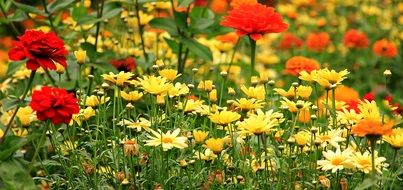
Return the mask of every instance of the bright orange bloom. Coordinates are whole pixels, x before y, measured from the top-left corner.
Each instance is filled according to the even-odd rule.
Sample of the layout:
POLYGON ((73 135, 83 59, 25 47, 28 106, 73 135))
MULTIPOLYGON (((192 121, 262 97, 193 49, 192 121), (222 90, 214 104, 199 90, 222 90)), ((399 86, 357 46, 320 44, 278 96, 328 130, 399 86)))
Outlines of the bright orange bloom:
POLYGON ((248 4, 257 3, 257 0, 232 0, 230 4, 231 8, 236 8, 242 5, 243 4, 248 4))
POLYGON ((396 45, 392 42, 389 41, 385 39, 383 39, 375 42, 373 46, 373 52, 377 55, 383 57, 393 58, 393 57, 397 56, 398 52, 396 45))
POLYGON ((237 34, 241 36, 247 35, 256 41, 262 38, 264 34, 269 33, 279 33, 284 31, 288 28, 287 24, 283 22, 281 15, 275 12, 274 8, 263 5, 258 3, 252 4, 242 4, 238 7, 231 10, 228 15, 224 17, 224 19, 221 23, 222 26, 224 26, 236 29, 237 34))
MULTIPOLYGON (((342 85, 339 85, 335 90, 335 99, 338 101, 342 101, 347 103, 351 101, 358 101, 359 99, 359 93, 354 89, 350 87, 342 85)), ((332 95, 332 91, 329 91, 328 97, 331 99, 333 97, 332 95)), ((325 100, 326 98, 326 93, 325 93, 319 98, 325 100)))
POLYGON ((319 32, 321 33, 310 33, 307 37, 306 42, 308 50, 313 51, 321 51, 325 49, 330 43, 330 37, 328 33, 324 32, 319 32))
POLYGON ((285 33, 279 44, 279 48, 282 49, 300 48, 302 46, 303 42, 301 39, 291 33, 285 33))
POLYGON ((359 136, 377 136, 388 135, 392 134, 392 128, 394 125, 394 123, 392 121, 384 124, 380 121, 372 119, 364 119, 356 123, 358 124, 352 127, 351 133, 356 135, 359 136))
POLYGON ((369 43, 369 41, 365 33, 359 31, 354 29, 349 29, 345 34, 343 39, 343 43, 346 47, 351 48, 356 48, 358 49, 363 48, 367 48, 369 43))
POLYGON ((238 34, 237 36, 236 33, 232 32, 222 35, 220 35, 216 36, 216 38, 218 41, 230 43, 235 44, 238 40, 239 36, 238 38, 238 34))
POLYGON ((306 71, 309 73, 314 70, 319 69, 320 69, 320 65, 319 64, 316 60, 308 58, 301 56, 295 56, 291 58, 286 62, 284 74, 289 74, 295 76, 299 76, 299 73, 302 71, 306 71))
POLYGON ((225 13, 229 5, 227 1, 228 0, 212 0, 211 3, 210 8, 216 13, 225 13))

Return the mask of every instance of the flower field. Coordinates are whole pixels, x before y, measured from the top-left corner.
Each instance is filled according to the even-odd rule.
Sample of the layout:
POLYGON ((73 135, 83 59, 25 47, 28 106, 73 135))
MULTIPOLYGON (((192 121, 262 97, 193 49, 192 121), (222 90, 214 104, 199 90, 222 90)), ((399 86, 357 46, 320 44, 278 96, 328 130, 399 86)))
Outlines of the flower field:
POLYGON ((278 190, 301 189, 385 189, 395 190, 403 188, 403 130, 402 126, 403 82, 403 2, 391 0, 289 0, 285 1, 265 0, 28 0, 0 0, 0 189, 20 190, 31 189, 116 189, 120 190, 151 189, 274 189, 278 190))

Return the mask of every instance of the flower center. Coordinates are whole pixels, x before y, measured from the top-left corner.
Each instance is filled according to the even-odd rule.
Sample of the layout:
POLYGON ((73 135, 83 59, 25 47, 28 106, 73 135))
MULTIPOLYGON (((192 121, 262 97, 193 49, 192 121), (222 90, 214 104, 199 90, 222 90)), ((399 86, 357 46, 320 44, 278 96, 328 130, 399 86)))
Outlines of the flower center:
POLYGON ((173 139, 168 137, 163 137, 162 140, 163 143, 172 143, 173 141, 173 139))
POLYGON ((341 165, 341 164, 344 160, 344 159, 340 157, 335 157, 337 158, 332 159, 331 163, 333 164, 331 165, 339 166, 337 165, 341 165))

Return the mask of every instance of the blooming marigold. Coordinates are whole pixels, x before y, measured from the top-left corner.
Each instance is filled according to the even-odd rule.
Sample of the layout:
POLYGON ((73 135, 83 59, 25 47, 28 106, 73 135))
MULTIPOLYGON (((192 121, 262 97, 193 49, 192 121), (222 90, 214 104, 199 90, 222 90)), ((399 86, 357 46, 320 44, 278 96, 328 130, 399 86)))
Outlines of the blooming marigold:
POLYGON ((67 66, 66 57, 68 53, 64 46, 64 42, 59 38, 53 32, 45 33, 41 31, 27 30, 22 36, 18 37, 19 41, 14 41, 13 43, 14 47, 8 52, 9 58, 14 61, 18 61, 28 59, 26 66, 31 70, 36 70, 40 67, 47 69, 56 70, 56 63, 58 63, 65 67, 67 66))
POLYGON ((243 35, 247 35, 251 38, 256 41, 262 38, 263 35, 267 33, 277 33, 285 31, 289 26, 283 22, 281 15, 275 12, 274 8, 263 5, 258 3, 246 4, 244 3, 233 9, 229 13, 229 15, 224 17, 224 19, 221 23, 221 25, 232 28, 236 29, 237 34, 241 36, 243 35))
POLYGON ((285 73, 288 74, 295 76, 298 76, 301 71, 305 71, 310 72, 317 69, 320 69, 320 65, 319 64, 316 60, 300 56, 294 56, 287 61, 285 67, 285 73))
POLYGON ((343 39, 343 43, 346 47, 351 48, 355 48, 357 49, 364 48, 368 47, 369 41, 365 33, 359 31, 354 29, 349 29, 345 34, 343 39))
POLYGON ((57 124, 64 123, 68 124, 71 119, 73 114, 79 113, 79 108, 76 97, 75 99, 72 93, 68 93, 65 89, 61 89, 56 87, 50 88, 52 87, 42 86, 41 90, 37 90, 33 92, 32 99, 30 103, 31 108, 36 111, 38 119, 42 121, 50 119, 52 123, 57 124))
POLYGON ((396 45, 392 42, 389 41, 385 39, 381 39, 381 40, 376 41, 373 46, 373 52, 377 55, 383 57, 392 58, 397 56, 398 52, 396 45))
POLYGON ((325 49, 330 43, 330 38, 329 34, 325 32, 320 32, 322 33, 311 33, 307 36, 306 43, 308 50, 313 51, 321 51, 325 49))
POLYGON ((395 124, 391 121, 387 123, 384 124, 380 121, 372 119, 363 119, 357 123, 358 124, 352 127, 351 133, 356 135, 359 136, 377 136, 388 135, 392 134, 392 128, 394 125, 395 124))

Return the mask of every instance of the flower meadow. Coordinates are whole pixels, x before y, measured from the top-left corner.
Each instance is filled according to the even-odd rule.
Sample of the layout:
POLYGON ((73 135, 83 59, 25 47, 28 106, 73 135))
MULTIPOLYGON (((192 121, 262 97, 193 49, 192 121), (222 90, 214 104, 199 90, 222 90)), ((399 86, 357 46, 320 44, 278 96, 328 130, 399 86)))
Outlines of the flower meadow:
POLYGON ((403 185, 403 130, 402 126, 403 80, 402 48, 403 32, 403 2, 389 0, 349 0, 291 0, 287 1, 225 0, 44 0, 34 1, 0 0, 0 189, 197 189, 341 189, 401 189, 403 185))

